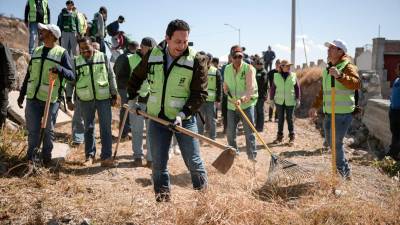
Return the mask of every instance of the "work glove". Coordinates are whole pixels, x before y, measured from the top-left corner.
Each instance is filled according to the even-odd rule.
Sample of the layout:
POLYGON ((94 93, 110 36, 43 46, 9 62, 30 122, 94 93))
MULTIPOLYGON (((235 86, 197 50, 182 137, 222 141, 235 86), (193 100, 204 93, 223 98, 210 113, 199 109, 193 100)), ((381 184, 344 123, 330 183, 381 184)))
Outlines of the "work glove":
POLYGON ((114 106, 117 104, 117 95, 111 95, 111 105, 114 106))
POLYGON ((56 65, 49 69, 50 71, 57 74, 61 74, 62 70, 62 67, 60 65, 56 64, 56 65))
POLYGON ((182 126, 182 120, 186 118, 186 116, 183 112, 179 112, 179 113, 176 117, 174 123, 175 126, 182 126))
POLYGON ((299 108, 301 104, 300 99, 297 99, 296 102, 296 106, 295 106, 297 110, 299 108))
POLYGON ((335 77, 335 79, 339 79, 339 78, 343 77, 342 73, 335 67, 334 66, 329 69, 329 73, 330 75, 335 77))
POLYGON ((273 108, 275 107, 275 102, 276 101, 272 100, 270 102, 270 107, 273 108))
POLYGON ((72 101, 71 97, 67 97, 67 102, 66 100, 68 110, 69 110, 73 111, 74 109, 74 103, 72 101))
POLYGON ((129 109, 130 108, 134 110, 132 113, 136 115, 140 115, 136 112, 138 111, 142 111, 141 107, 140 106, 137 102, 138 101, 132 100, 128 100, 129 109))
POLYGON ((20 95, 17 100, 17 101, 19 108, 23 108, 23 104, 25 96, 21 95, 20 95))

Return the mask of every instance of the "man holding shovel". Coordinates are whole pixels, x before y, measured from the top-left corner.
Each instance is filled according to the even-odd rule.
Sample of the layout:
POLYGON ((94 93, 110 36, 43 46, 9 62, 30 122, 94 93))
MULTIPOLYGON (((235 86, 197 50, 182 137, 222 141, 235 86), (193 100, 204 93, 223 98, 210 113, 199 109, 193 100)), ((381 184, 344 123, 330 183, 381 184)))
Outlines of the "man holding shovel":
POLYGON ((53 147, 53 140, 54 136, 53 131, 62 94, 62 90, 65 86, 65 80, 73 80, 75 76, 72 70, 71 60, 66 50, 56 44, 61 35, 61 32, 57 25, 49 24, 45 25, 40 23, 38 25, 39 29, 40 39, 45 44, 34 49, 20 93, 18 100, 18 104, 21 109, 26 94, 27 100, 25 111, 25 117, 28 134, 28 144, 27 159, 31 161, 34 159, 34 149, 39 146, 40 138, 40 133, 44 132, 42 155, 42 159, 45 166, 51 162, 51 154, 53 147), (58 75, 54 84, 54 88, 51 97, 48 101, 47 99, 49 88, 49 75, 50 71, 58 75), (46 112, 44 113, 46 101, 51 102, 48 114, 48 118, 45 131, 41 131, 41 121, 42 117, 46 112))
POLYGON ((330 147, 336 146, 336 166, 339 173, 344 179, 351 179, 350 167, 346 158, 343 146, 343 140, 352 121, 352 113, 355 108, 355 100, 354 96, 355 90, 360 89, 361 83, 357 71, 357 67, 350 62, 350 58, 347 54, 347 48, 345 42, 339 39, 332 42, 326 42, 325 45, 328 49, 328 67, 323 71, 322 78, 322 88, 320 91, 318 96, 309 112, 309 117, 316 118, 318 108, 323 104, 323 111, 325 115, 324 120, 324 128, 325 138, 329 143, 330 147), (335 127, 333 134, 335 134, 335 145, 332 146, 331 134, 332 128, 332 123, 335 127), (335 118, 334 123, 330 120, 333 116, 335 118), (332 95, 335 100, 332 103, 332 95), (334 78, 334 82, 330 80, 334 78))
MULTIPOLYGON (((174 126, 167 127, 154 121, 150 121, 148 134, 151 142, 150 149, 153 160, 152 168, 155 196, 157 202, 170 201, 170 180, 167 167, 169 148, 174 130, 175 126, 180 126, 197 133, 197 128, 196 119, 194 115, 206 100, 207 96, 207 60, 206 56, 200 55, 196 56, 196 51, 188 46, 188 39, 190 30, 189 26, 185 21, 177 19, 170 22, 166 31, 165 40, 146 54, 140 63, 133 71, 128 84, 129 105, 132 105, 132 100, 135 99, 144 80, 148 80, 150 87, 150 92, 147 104, 147 112, 149 115, 173 122, 174 126)), ((199 144, 198 140, 193 138, 182 133, 175 133, 184 161, 190 172, 193 186, 194 189, 199 190, 206 188, 207 184, 207 176, 203 161, 200 156, 199 144)), ((138 104, 134 108, 141 109, 138 104)))

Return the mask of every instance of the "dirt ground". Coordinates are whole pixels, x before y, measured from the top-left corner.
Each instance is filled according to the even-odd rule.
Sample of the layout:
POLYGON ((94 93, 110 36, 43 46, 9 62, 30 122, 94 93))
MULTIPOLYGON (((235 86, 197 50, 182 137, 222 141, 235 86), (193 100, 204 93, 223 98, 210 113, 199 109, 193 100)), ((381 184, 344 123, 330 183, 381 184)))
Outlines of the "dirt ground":
MULTIPOLYGON (((259 150, 255 167, 247 158, 245 151, 245 142, 243 134, 238 137, 238 143, 242 152, 236 159, 231 170, 225 176, 210 165, 222 151, 206 144, 201 145, 201 154, 208 172, 209 187, 206 192, 193 191, 189 174, 180 155, 172 155, 169 162, 172 190, 172 201, 168 203, 155 203, 150 169, 145 167, 133 167, 131 141, 122 142, 117 156, 119 163, 119 167, 109 169, 100 167, 99 162, 87 168, 79 164, 84 158, 83 147, 73 148, 62 167, 54 172, 47 172, 40 176, 27 178, 13 177, 0 177, 0 224, 400 224, 400 203, 399 182, 385 175, 370 165, 371 156, 363 150, 356 150, 345 147, 352 166, 352 181, 340 181, 337 187, 336 195, 332 193, 330 170, 330 153, 322 148, 324 140, 308 119, 295 119, 296 143, 291 148, 284 144, 270 147, 274 152, 287 159, 313 171, 313 177, 300 183, 272 186, 266 183, 270 157, 258 141, 257 146, 259 150)), ((271 143, 277 134, 277 123, 265 121, 265 131, 261 134, 267 143, 271 143)), ((57 140, 69 142, 70 124, 57 129, 57 140)), ((218 142, 227 143, 226 138, 222 133, 222 127, 218 126, 218 142)), ((118 131, 115 124, 112 134, 116 137, 118 131)), ((285 142, 289 141, 285 125, 285 142)), ((98 156, 100 149, 99 136, 97 142, 98 156)))

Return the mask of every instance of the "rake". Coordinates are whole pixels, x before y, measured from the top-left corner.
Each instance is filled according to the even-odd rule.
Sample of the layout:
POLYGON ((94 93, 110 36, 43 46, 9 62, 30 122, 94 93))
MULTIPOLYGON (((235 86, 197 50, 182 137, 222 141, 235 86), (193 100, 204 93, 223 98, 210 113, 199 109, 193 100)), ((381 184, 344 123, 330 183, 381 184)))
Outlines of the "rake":
MULTIPOLYGON (((304 179, 311 177, 312 171, 300 166, 297 164, 289 161, 280 157, 272 152, 258 132, 243 110, 241 109, 240 104, 236 104, 233 100, 230 100, 234 105, 246 122, 250 127, 256 135, 259 141, 263 144, 264 148, 268 151, 271 156, 270 164, 268 172, 268 177, 267 182, 273 182, 281 180, 282 178, 292 180, 298 182, 304 179)), ((234 99, 229 91, 228 90, 228 94, 231 99, 234 99)))

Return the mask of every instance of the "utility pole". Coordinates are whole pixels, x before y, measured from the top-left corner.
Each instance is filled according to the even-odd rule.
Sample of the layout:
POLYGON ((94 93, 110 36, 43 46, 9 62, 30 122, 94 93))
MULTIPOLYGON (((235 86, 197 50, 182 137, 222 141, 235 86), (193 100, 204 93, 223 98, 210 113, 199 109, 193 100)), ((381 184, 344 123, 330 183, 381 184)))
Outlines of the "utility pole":
POLYGON ((237 31, 238 31, 238 43, 240 47, 241 45, 241 33, 240 28, 238 28, 230 24, 226 23, 224 25, 228 26, 237 31))
POLYGON ((295 44, 296 26, 296 0, 292 0, 292 9, 291 32, 291 63, 293 64, 292 69, 295 67, 295 44))
POLYGON ((308 66, 308 62, 306 49, 304 37, 302 38, 303 40, 304 51, 306 63, 308 66))

